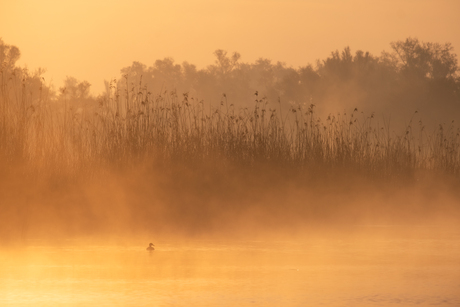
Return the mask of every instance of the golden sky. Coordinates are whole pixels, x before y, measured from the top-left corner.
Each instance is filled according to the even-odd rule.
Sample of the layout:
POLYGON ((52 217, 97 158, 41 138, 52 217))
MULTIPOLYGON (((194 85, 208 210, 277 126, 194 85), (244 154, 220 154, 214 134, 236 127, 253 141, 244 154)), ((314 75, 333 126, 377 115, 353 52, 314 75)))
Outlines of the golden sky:
POLYGON ((389 42, 413 36, 423 41, 440 42, 451 42, 457 54, 460 50, 460 0, 240 0, 80 0, 0 0, 0 36, 6 44, 16 45, 22 51, 20 65, 26 65, 33 70, 39 67, 48 69, 45 78, 57 87, 62 86, 62 80, 68 75, 81 80, 88 80, 92 85, 92 92, 96 94, 103 90, 103 80, 121 76, 119 70, 137 60, 151 67, 155 60, 171 56, 178 64, 187 61, 202 68, 214 62, 213 52, 218 49, 241 53, 243 62, 252 62, 260 57, 283 62, 292 67, 302 66, 328 56, 331 51, 349 46, 353 52, 359 49, 379 55, 382 50, 390 50, 389 42))

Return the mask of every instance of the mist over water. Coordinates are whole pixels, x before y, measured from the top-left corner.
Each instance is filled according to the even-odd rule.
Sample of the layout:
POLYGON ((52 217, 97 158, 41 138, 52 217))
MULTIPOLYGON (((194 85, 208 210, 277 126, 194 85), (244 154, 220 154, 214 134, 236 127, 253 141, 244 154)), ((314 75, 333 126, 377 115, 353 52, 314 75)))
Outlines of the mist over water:
POLYGON ((348 169, 324 173, 313 170, 298 170, 267 165, 248 167, 223 166, 210 160, 203 165, 189 167, 180 163, 163 165, 155 164, 142 164, 122 170, 113 170, 76 178, 29 177, 15 173, 6 174, 2 182, 1 194, 3 211, 1 229, 2 243, 23 245, 35 240, 44 240, 53 244, 68 239, 86 238, 98 242, 124 240, 138 242, 139 238, 146 240, 150 237, 179 239, 208 238, 230 239, 247 238, 293 238, 313 232, 342 232, 352 226, 389 225, 456 227, 459 216, 458 203, 460 198, 457 178, 419 172, 412 178, 373 179, 354 173, 348 169))
POLYGON ((0 298, 0 305, 30 306, 119 305, 128 306, 169 305, 242 306, 256 304, 266 306, 324 305, 328 306, 459 305, 460 249, 460 134, 453 117, 459 111, 457 62, 450 45, 431 44, 409 39, 391 44, 395 51, 405 51, 405 58, 387 54, 377 57, 348 49, 334 53, 316 66, 294 69, 262 60, 252 64, 239 62, 239 55, 216 51, 216 65, 200 71, 188 64, 176 65, 169 59, 155 62, 152 68, 135 62, 132 67, 122 69, 122 79, 106 82, 107 92, 97 98, 89 95, 89 83, 68 78, 58 94, 42 83, 39 72, 32 74, 15 66, 20 50, 1 42, 3 67, 0 107, 0 290, 7 293, 0 298), (426 125, 441 125, 435 130, 426 128, 412 107, 433 115, 426 125), (382 121, 374 114, 360 111, 370 106, 381 111, 382 121), (389 122, 388 108, 395 108, 395 129, 389 122), (144 250, 151 241, 156 245, 154 253, 144 250), (414 56, 407 48, 425 57, 414 56))

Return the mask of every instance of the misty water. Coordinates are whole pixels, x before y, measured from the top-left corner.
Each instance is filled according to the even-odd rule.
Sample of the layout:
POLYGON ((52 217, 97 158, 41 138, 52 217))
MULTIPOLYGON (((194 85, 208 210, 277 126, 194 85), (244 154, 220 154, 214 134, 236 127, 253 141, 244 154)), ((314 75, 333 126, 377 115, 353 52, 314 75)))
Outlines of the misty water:
POLYGON ((434 306, 460 306, 460 229, 414 226, 355 226, 348 230, 332 233, 320 232, 304 233, 303 237, 267 240, 162 240, 154 242, 156 249, 152 254, 146 251, 147 243, 130 245, 127 240, 105 245, 85 244, 68 241, 55 244, 31 242, 26 246, 0 249, 0 306, 434 306))

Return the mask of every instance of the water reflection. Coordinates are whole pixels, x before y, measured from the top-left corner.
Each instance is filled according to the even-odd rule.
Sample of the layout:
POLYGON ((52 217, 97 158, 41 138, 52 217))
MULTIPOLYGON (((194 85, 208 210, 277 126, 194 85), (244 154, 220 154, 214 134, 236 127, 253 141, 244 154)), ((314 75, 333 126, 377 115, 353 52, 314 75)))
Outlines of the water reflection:
POLYGON ((381 235, 381 230, 367 229, 368 236, 337 236, 319 237, 293 241, 233 241, 193 241, 188 244, 163 242, 157 245, 154 253, 146 253, 145 246, 67 246, 63 247, 33 246, 20 250, 3 249, 0 253, 0 306, 253 306, 402 306, 460 305, 460 233, 444 232, 436 235, 431 231, 415 234, 381 235))

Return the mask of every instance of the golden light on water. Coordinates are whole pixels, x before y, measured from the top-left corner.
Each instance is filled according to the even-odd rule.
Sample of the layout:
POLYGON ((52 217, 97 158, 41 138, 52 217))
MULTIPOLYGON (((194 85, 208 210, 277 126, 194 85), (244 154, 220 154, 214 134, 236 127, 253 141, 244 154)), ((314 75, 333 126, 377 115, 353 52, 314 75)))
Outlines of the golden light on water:
POLYGON ((460 73, 456 54, 460 49, 460 2, 456 0, 383 1, 341 0, 103 1, 16 0, 0 2, 0 306, 451 306, 460 306, 460 127, 460 73), (48 70, 45 75, 33 74, 39 66, 48 70), (154 251, 145 250, 150 241, 156 246, 154 251))
POLYGON ((316 305, 341 306, 348 304, 355 306, 366 306, 377 304, 386 306, 446 304, 454 306, 460 302, 457 293, 460 278, 457 260, 459 256, 458 233, 453 236, 445 235, 439 240, 439 229, 424 229, 420 232, 401 227, 395 234, 391 228, 366 228, 367 235, 335 234, 320 238, 311 234, 307 240, 265 242, 261 241, 228 241, 224 243, 206 240, 195 241, 192 245, 183 242, 179 245, 160 242, 161 247, 152 254, 139 254, 144 246, 97 246, 85 244, 82 248, 75 242, 68 242, 60 247, 46 247, 36 246, 14 251, 2 251, 0 270, 2 275, 1 284, 5 294, 0 299, 1 305, 36 306, 73 306, 78 305, 103 306, 196 305, 243 306, 316 305))

